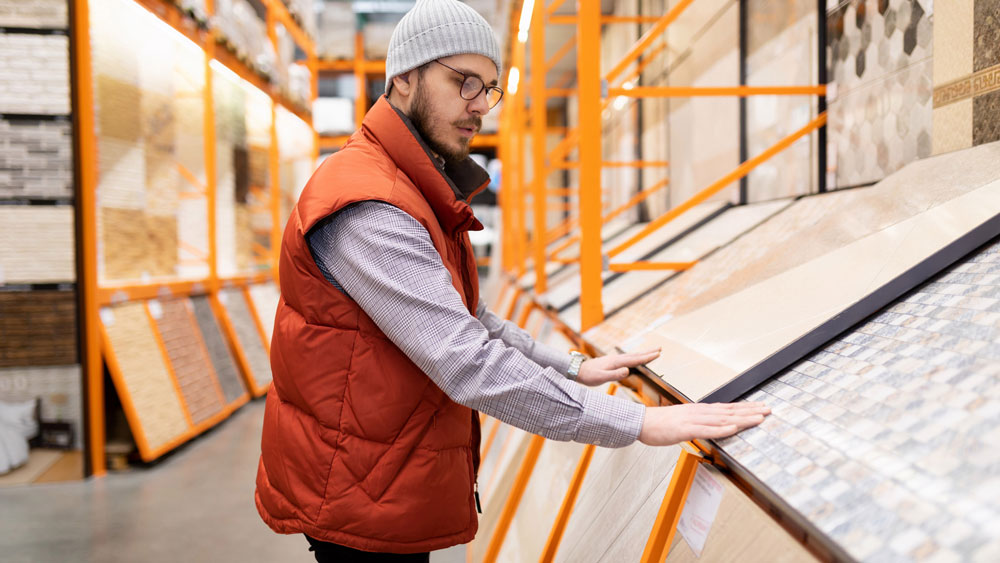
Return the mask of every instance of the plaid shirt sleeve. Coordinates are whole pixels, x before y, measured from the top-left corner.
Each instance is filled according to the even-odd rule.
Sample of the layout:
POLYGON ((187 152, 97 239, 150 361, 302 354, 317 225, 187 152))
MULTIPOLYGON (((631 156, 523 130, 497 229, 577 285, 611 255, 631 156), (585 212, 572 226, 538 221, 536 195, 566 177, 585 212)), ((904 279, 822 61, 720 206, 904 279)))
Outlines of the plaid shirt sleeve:
POLYGON ((363 202, 344 209, 309 233, 309 246, 321 270, 330 281, 357 302, 382 331, 453 400, 525 430, 554 440, 583 442, 608 447, 622 447, 637 440, 644 416, 644 406, 585 387, 563 377, 554 367, 564 367, 558 353, 531 341, 530 336, 508 327, 494 315, 480 312, 481 319, 468 313, 424 227, 400 209, 382 202, 363 202), (528 356, 547 364, 544 368, 528 356))
POLYGON ((487 330, 490 338, 502 340, 506 344, 517 349, 534 362, 544 367, 551 367, 561 374, 566 375, 569 369, 571 359, 569 354, 557 350, 533 339, 530 334, 511 321, 503 319, 488 309, 485 302, 481 298, 477 308, 476 316, 487 330))

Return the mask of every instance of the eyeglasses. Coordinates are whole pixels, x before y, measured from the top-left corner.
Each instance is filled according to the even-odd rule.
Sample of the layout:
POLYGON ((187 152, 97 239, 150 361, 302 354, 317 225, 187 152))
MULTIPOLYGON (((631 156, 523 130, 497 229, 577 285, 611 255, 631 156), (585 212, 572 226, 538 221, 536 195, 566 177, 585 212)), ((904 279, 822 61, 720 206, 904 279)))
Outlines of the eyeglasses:
POLYGON ((500 101, 504 93, 501 88, 494 86, 486 86, 484 82, 478 77, 473 75, 468 75, 449 66, 437 60, 433 60, 437 63, 463 76, 464 80, 461 86, 460 94, 462 98, 468 101, 474 100, 485 90, 489 109, 493 109, 500 101))

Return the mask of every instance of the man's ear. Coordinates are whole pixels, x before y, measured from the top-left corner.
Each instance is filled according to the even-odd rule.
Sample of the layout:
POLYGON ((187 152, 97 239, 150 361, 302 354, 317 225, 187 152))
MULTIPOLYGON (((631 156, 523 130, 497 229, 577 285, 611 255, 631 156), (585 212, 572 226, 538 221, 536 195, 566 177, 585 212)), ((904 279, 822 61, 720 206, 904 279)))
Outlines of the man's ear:
POLYGON ((406 73, 395 76, 392 80, 393 84, 393 89, 397 91, 401 95, 405 97, 409 96, 413 88, 413 82, 411 79, 416 73, 415 69, 406 73))

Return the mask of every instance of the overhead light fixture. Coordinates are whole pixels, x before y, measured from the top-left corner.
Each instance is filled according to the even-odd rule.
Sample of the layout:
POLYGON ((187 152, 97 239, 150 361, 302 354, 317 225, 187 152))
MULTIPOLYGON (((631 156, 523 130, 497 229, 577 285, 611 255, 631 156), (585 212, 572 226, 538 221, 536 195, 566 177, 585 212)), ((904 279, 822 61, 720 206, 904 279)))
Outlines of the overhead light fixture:
POLYGON ((512 67, 509 72, 507 84, 507 91, 511 94, 516 94, 519 82, 519 69, 516 67, 512 67))
POLYGON ((528 33, 530 26, 534 4, 534 0, 524 0, 520 17, 518 28, 518 40, 522 43, 526 43, 528 39, 528 33))
POLYGON ((400 14, 408 12, 414 5, 414 1, 398 0, 357 0, 351 3, 353 11, 357 14, 377 14, 381 13, 388 14, 398 13, 400 14))

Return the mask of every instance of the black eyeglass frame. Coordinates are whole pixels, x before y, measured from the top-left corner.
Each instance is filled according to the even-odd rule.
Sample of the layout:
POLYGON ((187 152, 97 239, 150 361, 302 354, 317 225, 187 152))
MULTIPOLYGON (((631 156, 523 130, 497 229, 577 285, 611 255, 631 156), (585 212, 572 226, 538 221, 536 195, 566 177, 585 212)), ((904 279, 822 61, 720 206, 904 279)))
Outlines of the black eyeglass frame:
POLYGON ((497 106, 502 99, 505 91, 497 86, 487 86, 485 82, 477 76, 464 73, 445 64, 436 59, 432 61, 464 77, 459 93, 461 98, 467 101, 473 101, 485 90, 487 93, 486 98, 489 109, 491 110, 497 106), (479 87, 474 95, 470 97, 466 97, 463 93, 466 89, 466 85, 471 79, 479 82, 479 87), (493 91, 500 92, 494 104, 489 104, 489 91, 493 91))

